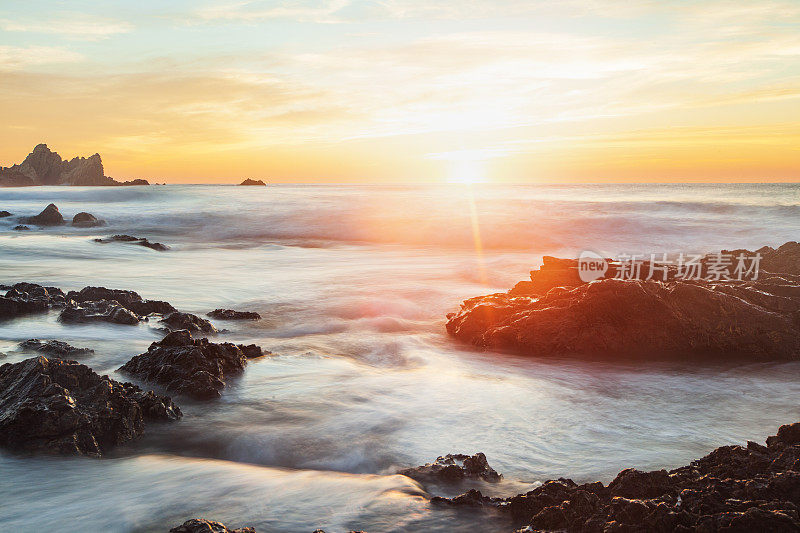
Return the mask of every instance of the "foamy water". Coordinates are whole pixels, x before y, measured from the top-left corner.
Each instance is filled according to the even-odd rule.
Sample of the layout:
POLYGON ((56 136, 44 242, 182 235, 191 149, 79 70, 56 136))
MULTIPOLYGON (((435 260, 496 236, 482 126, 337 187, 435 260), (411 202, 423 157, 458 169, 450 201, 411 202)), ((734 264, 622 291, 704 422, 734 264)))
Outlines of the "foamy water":
MULTIPOLYGON (((252 187, 192 186, 0 189, 0 207, 17 215, 34 214, 53 201, 67 217, 86 210, 109 223, 101 229, 58 228, 14 233, 15 219, 0 219, 0 282, 30 281, 72 289, 95 285, 136 290, 146 298, 167 300, 183 311, 203 314, 219 306, 258 311, 265 319, 257 322, 215 322, 227 331, 219 339, 259 344, 278 356, 252 361, 241 378, 230 381, 221 401, 201 404, 177 397, 186 417, 176 424, 150 426, 144 438, 102 460, 16 457, 0 453, 0 522, 17 531, 76 530, 163 531, 194 515, 220 519, 232 526, 255 525, 261 532, 363 529, 373 532, 419 529, 429 531, 509 530, 502 518, 431 509, 420 485, 394 473, 396 468, 425 463, 444 453, 483 451, 506 481, 488 491, 511 495, 545 479, 568 475, 578 481, 609 480, 622 468, 676 467, 720 445, 764 438, 780 424, 798 420, 798 363, 692 367, 658 364, 636 366, 556 360, 542 361, 471 350, 444 335, 444 316, 467 297, 509 289, 546 255, 574 256, 584 248, 606 253, 702 252, 727 248, 774 246, 800 237, 800 185, 614 185, 610 186, 417 187, 295 186, 252 187), (91 238, 117 233, 141 236, 172 246, 165 254, 130 245, 93 243, 91 238)), ((121 378, 114 370, 161 336, 148 326, 83 325, 62 326, 53 314, 0 324, 0 349, 11 363, 25 357, 14 351, 17 342, 33 337, 61 339, 97 352, 81 360, 98 372, 121 378)))

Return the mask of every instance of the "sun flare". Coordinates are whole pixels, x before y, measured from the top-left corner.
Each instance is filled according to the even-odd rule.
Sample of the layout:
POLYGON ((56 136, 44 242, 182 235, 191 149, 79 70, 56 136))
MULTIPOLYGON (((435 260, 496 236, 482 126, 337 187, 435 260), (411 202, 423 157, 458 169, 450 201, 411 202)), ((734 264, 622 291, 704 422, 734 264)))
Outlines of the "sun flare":
POLYGON ((450 159, 450 165, 448 181, 452 183, 471 184, 487 182, 485 169, 486 165, 485 160, 479 155, 468 151, 455 153, 450 159))

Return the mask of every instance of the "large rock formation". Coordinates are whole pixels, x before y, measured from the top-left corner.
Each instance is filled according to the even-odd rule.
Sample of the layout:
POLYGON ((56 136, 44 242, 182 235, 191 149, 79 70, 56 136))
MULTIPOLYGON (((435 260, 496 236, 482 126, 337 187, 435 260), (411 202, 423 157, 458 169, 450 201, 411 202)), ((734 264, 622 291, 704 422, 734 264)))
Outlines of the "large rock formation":
POLYGON ((469 299, 463 303, 459 312, 448 314, 447 332, 478 347, 506 350, 533 356, 567 356, 695 359, 699 357, 740 357, 755 360, 800 360, 800 276, 785 272, 800 265, 800 244, 788 243, 776 250, 766 252, 764 259, 770 267, 783 272, 762 272, 756 281, 683 281, 670 274, 666 282, 641 279, 624 280, 607 277, 586 284, 578 277, 576 260, 546 258, 542 270, 531 272, 531 281, 518 283, 511 291, 469 299))
POLYGON ((242 372, 248 361, 240 346, 229 343, 216 344, 204 339, 193 339, 187 330, 179 330, 169 334, 160 341, 152 343, 147 352, 134 357, 119 370, 143 379, 160 383, 169 390, 203 400, 220 397, 221 391, 225 386, 225 378, 242 372))
POLYGON ((144 180, 121 183, 105 175, 100 155, 95 154, 87 158, 76 157, 69 161, 63 160, 60 155, 50 150, 46 144, 38 144, 22 163, 5 168, 0 167, 0 186, 64 185, 91 186, 142 185, 149 184, 144 180))
POLYGON ((100 456, 115 446, 134 439, 143 432, 145 421, 161 421, 176 420, 182 416, 180 409, 167 397, 157 396, 152 391, 146 392, 129 383, 121 383, 96 374, 88 367, 77 362, 46 358, 41 356, 17 363, 0 365, 0 445, 17 450, 64 454, 100 456))
POLYGON ((569 479, 550 480, 531 491, 509 498, 490 498, 475 489, 453 499, 434 497, 432 503, 449 506, 486 507, 509 514, 515 527, 528 532, 547 531, 581 532, 624 531, 672 532, 677 531, 739 532, 758 531, 800 531, 800 423, 780 427, 777 435, 767 439, 767 447, 750 441, 746 446, 724 446, 687 466, 668 471, 641 472, 634 469, 625 469, 606 487, 601 482, 578 484, 569 479))

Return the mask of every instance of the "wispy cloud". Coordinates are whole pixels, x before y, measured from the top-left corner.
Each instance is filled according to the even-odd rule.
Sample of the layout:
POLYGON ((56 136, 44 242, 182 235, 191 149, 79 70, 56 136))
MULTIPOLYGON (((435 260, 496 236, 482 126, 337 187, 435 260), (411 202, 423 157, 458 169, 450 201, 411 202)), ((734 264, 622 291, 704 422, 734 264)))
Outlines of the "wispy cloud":
POLYGON ((48 65, 63 63, 72 63, 81 61, 85 58, 81 54, 62 48, 43 46, 29 46, 25 47, 0 45, 0 70, 18 70, 33 66, 48 65))
POLYGON ((129 22, 106 19, 97 19, 84 15, 71 15, 65 17, 50 19, 28 19, 22 20, 0 19, 0 26, 4 31, 48 34, 61 36, 71 40, 96 41, 106 39, 116 34, 129 33, 135 28, 129 22))

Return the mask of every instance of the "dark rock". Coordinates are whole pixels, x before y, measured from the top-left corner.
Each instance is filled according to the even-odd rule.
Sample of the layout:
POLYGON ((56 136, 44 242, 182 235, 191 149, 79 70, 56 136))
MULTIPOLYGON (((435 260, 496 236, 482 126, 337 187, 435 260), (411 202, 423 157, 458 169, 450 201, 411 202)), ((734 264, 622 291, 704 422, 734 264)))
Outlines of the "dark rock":
POLYGON ((37 215, 28 217, 22 217, 18 220, 24 224, 33 224, 41 226, 50 226, 63 225, 65 222, 57 207, 51 203, 41 212, 37 215))
POLYGON ((257 320, 262 318, 258 312, 243 311, 237 311, 229 309, 216 309, 206 315, 210 317, 223 320, 257 320))
POLYGON ((193 339, 187 330, 172 331, 160 341, 152 343, 147 352, 134 357, 119 369, 142 379, 160 383, 169 390, 203 400, 217 398, 225 385, 225 379, 229 376, 241 373, 246 365, 247 359, 240 348, 230 343, 213 344, 206 339, 193 339))
POLYGON ((218 333, 217 329, 208 321, 194 314, 179 312, 173 312, 168 315, 159 322, 165 326, 168 331, 188 330, 192 334, 200 333, 209 334, 214 334, 218 333))
POLYGON ((715 532, 720 531, 800 531, 800 423, 781 426, 777 435, 767 439, 768 447, 751 442, 746 446, 723 446, 689 465, 670 471, 641 472, 634 469, 623 470, 607 488, 600 483, 578 485, 568 479, 550 480, 526 493, 509 498, 488 498, 473 490, 455 498, 434 497, 431 502, 454 506, 485 507, 508 512, 515 526, 525 531, 566 531, 570 532, 653 531, 657 532, 690 531, 715 532))
POLYGON ((181 525, 170 529, 170 533, 256 533, 255 529, 251 527, 244 527, 236 529, 230 529, 219 522, 204 519, 197 518, 188 520, 181 525))
POLYGON ((36 184, 33 179, 13 167, 7 168, 0 167, 0 187, 24 187, 37 185, 36 184))
POLYGON ((120 183, 120 185, 125 186, 141 186, 150 185, 148 181, 144 179, 135 179, 133 180, 125 181, 120 183))
POLYGON ((8 291, 4 297, 0 297, 0 319, 7 319, 29 314, 42 313, 53 307, 57 307, 65 305, 64 293, 59 289, 52 287, 44 287, 40 285, 29 283, 17 283, 8 291))
POLYGON ((555 286, 543 295, 534 297, 503 293, 469 299, 463 303, 460 312, 448 314, 447 331, 453 336, 481 348, 500 349, 533 356, 577 356, 603 358, 743 358, 754 360, 795 360, 800 358, 800 294, 786 297, 770 296, 759 283, 715 283, 672 281, 667 283, 637 280, 603 279, 569 288, 555 286))
POLYGON ((108 289, 104 287, 97 287, 89 286, 77 291, 71 291, 66 295, 67 299, 71 299, 77 302, 81 302, 101 300, 115 300, 122 306, 138 315, 145 316, 153 313, 164 314, 175 312, 176 310, 172 305, 167 302, 155 300, 145 300, 137 293, 133 291, 114 289, 108 289))
POLYGON ((253 180, 248 178, 239 184, 241 186, 266 186, 265 182, 261 180, 253 180))
POLYGON ((91 214, 86 212, 80 212, 74 216, 72 222, 72 226, 81 227, 95 227, 103 225, 103 221, 99 220, 91 214))
POLYGON ((4 211, 0 211, 0 218, 3 218, 8 217, 12 215, 12 213, 2 210, 4 211))
POLYGON ((479 479, 489 482, 498 482, 502 476, 489 466, 484 454, 479 452, 472 456, 461 454, 448 454, 437 458, 435 462, 413 468, 401 470, 399 473, 422 482, 430 482, 457 483, 467 479, 479 479))
POLYGON ((77 362, 46 358, 41 356, 17 363, 0 365, 0 445, 19 450, 76 455, 100 456, 115 446, 134 439, 143 432, 145 421, 152 420, 168 421, 180 418, 182 412, 169 398, 155 395, 152 391, 146 392, 129 383, 121 383, 96 374, 88 367, 77 362))
POLYGON ((242 351, 246 358, 256 358, 261 357, 267 355, 272 355, 272 353, 268 351, 264 351, 261 347, 254 344, 246 345, 242 344, 238 344, 237 347, 242 351))
POLYGON ((65 342, 56 340, 50 340, 44 341, 37 339, 30 339, 19 344, 21 350, 30 351, 35 351, 48 356, 56 357, 60 359, 87 356, 93 354, 94 350, 86 348, 77 348, 65 342))
POLYGON ((24 231, 29 230, 31 229, 27 226, 23 225, 18 225, 16 226, 11 229, 18 231, 24 231))
POLYGON ((763 270, 773 273, 800 274, 800 243, 792 241, 784 244, 777 249, 768 251, 762 254, 761 267, 763 270))
POLYGON ((168 246, 161 243, 152 242, 145 238, 136 237, 128 235, 114 235, 105 239, 101 238, 92 239, 96 242, 101 243, 123 242, 145 247, 158 251, 164 251, 169 250, 168 246))
POLYGON ((59 317, 60 321, 68 323, 80 323, 97 321, 101 321, 126 325, 134 325, 138 324, 140 320, 137 315, 124 307, 114 300, 100 300, 96 301, 87 301, 77 304, 71 304, 64 308, 59 317))

